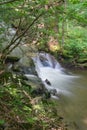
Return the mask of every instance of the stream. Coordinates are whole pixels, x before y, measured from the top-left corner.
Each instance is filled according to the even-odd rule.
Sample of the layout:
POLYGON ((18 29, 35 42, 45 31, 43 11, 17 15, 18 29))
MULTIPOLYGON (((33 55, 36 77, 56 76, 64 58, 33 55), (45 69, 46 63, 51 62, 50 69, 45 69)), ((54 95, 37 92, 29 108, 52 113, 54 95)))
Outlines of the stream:
POLYGON ((58 108, 60 112, 59 114, 60 114, 65 118, 66 122, 70 123, 69 130, 87 130, 87 71, 70 71, 63 68, 61 66, 55 59, 54 57, 49 54, 45 53, 40 53, 35 57, 33 58, 38 75, 42 80, 44 84, 49 91, 54 90, 56 90, 57 95, 53 94, 52 96, 58 103, 58 108), (47 79, 48 83, 46 81, 47 79))

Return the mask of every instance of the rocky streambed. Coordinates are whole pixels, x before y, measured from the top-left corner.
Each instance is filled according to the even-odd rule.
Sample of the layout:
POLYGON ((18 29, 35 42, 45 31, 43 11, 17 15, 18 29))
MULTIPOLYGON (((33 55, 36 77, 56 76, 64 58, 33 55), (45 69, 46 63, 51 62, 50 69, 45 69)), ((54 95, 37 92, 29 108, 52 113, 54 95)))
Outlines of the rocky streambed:
MULTIPOLYGON (((31 91, 33 97, 38 96, 42 96, 44 98, 50 98, 52 93, 54 96, 56 92, 56 90, 52 89, 54 90, 48 91, 47 89, 43 83, 40 77, 38 77, 38 75, 36 71, 34 63, 31 57, 26 57, 20 58, 12 56, 8 56, 5 62, 6 62, 6 66, 7 70, 8 71, 12 72, 13 75, 17 77, 20 77, 22 80, 21 81, 23 85, 29 85, 32 89, 32 93, 31 91)), ((49 81, 46 79, 46 83, 51 85, 49 81)))

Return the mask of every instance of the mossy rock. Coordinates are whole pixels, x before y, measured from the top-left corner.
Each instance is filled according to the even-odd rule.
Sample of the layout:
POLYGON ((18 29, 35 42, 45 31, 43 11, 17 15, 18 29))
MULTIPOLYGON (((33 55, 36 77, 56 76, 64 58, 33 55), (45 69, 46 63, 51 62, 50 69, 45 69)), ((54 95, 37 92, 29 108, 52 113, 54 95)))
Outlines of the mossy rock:
POLYGON ((19 62, 21 65, 21 66, 25 66, 30 67, 34 66, 34 64, 32 58, 25 56, 21 58, 19 62))

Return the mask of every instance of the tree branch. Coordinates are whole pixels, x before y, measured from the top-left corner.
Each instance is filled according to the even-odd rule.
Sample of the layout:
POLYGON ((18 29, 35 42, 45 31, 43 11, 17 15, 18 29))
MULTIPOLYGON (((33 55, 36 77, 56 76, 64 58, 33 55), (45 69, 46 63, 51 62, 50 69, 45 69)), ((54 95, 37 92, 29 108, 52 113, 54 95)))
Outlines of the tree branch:
POLYGON ((41 14, 37 16, 27 28, 15 39, 14 42, 15 43, 18 39, 24 35, 25 35, 25 34, 31 27, 42 15, 44 13, 41 13, 41 14))
MULTIPOLYGON (((25 34, 31 27, 39 18, 40 17, 41 17, 43 13, 42 13, 38 15, 27 28, 16 38, 14 40, 14 36, 13 39, 9 45, 1 52, 6 54, 5 55, 10 53, 8 52, 10 52, 16 47, 18 47, 16 46, 20 44, 20 42, 18 42, 14 47, 13 46, 11 50, 8 49, 19 39, 21 39, 25 34), (7 52, 6 53, 6 51, 7 51, 7 52)), ((19 40, 19 41, 20 41, 21 40, 19 40)))
MULTIPOLYGON (((11 40, 10 44, 8 45, 7 46, 2 52, 5 53, 13 44, 14 40, 15 40, 18 33, 19 29, 17 29, 15 34, 11 40)), ((19 28, 21 24, 21 17, 19 23, 18 28, 19 28)))
POLYGON ((18 1, 20 0, 10 0, 8 1, 0 2, 0 5, 6 4, 18 1))
POLYGON ((10 53, 21 43, 22 39, 22 36, 17 43, 9 50, 8 51, 6 54, 8 55, 10 53))

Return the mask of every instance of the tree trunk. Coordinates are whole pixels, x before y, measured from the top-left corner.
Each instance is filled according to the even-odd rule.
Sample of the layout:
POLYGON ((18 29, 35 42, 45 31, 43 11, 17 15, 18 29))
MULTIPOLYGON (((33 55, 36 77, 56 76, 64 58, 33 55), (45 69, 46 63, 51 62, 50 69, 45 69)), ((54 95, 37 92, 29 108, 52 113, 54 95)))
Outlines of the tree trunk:
POLYGON ((67 3, 67 0, 65 0, 64 3, 64 11, 62 17, 63 17, 62 26, 62 47, 64 45, 65 37, 65 33, 67 29, 66 16, 65 17, 67 3))

